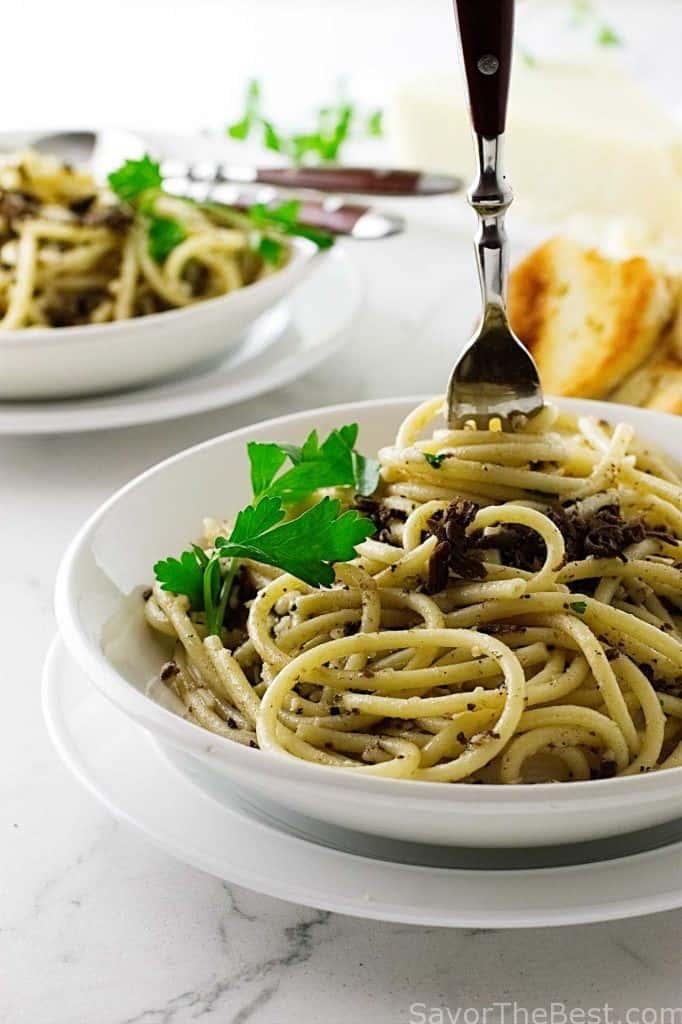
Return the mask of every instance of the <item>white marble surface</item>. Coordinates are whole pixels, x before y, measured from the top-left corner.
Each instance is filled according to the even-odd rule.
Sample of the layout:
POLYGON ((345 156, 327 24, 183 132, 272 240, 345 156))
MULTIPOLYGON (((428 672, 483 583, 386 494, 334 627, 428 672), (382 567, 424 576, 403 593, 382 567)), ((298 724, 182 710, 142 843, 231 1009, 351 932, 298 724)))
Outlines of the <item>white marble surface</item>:
MULTIPOLYGON (((612 1006, 591 1024, 615 1024, 631 1008, 674 1008, 680 1005, 679 952, 682 911, 620 923, 522 933, 424 929, 370 923, 304 909, 230 887, 170 858, 110 816, 74 781, 51 748, 39 712, 39 681, 42 659, 55 628, 51 604, 54 573, 64 545, 86 515, 125 480, 174 451, 215 434, 264 417, 343 399, 425 392, 442 386, 453 346, 464 335, 477 307, 474 274, 466 237, 448 230, 448 206, 424 206, 408 237, 353 248, 352 253, 368 279, 368 303, 345 349, 314 373, 282 391, 235 408, 167 424, 92 435, 0 440, 0 513, 2 544, 0 618, 3 628, 3 708, 0 753, 0 1020, 4 1024, 180 1024, 188 1022, 275 1024, 394 1024, 456 1020, 476 1024, 481 1018, 456 1012, 514 1000, 530 1011, 563 1002, 567 1008, 612 1006)), ((652 1024, 658 1018, 631 1016, 627 1024, 652 1024)), ((500 1009, 487 1015, 488 1024, 500 1021, 500 1009)))

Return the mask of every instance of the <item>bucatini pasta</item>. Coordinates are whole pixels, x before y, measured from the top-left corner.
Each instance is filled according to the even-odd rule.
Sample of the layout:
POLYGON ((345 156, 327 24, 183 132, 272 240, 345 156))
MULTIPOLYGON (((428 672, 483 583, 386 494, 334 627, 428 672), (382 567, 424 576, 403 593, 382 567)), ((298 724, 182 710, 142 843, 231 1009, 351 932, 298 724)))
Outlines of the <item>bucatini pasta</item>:
POLYGON ((0 160, 0 330, 34 327, 60 327, 116 321, 177 308, 232 292, 278 269, 288 258, 289 247, 284 238, 269 238, 269 253, 277 252, 276 264, 264 258, 259 248, 262 237, 244 213, 209 204, 199 205, 156 189, 144 193, 144 202, 120 202, 113 193, 97 184, 91 175, 31 150, 0 160))
MULTIPOLYGON (((356 499, 343 488, 337 495, 373 519, 377 533, 357 546, 357 558, 336 565, 333 585, 319 589, 253 560, 242 561, 226 619, 218 635, 207 635, 203 615, 189 610, 187 598, 156 586, 145 596, 148 625, 170 638, 174 650, 160 677, 190 720, 236 742, 328 766, 384 777, 441 782, 501 783, 584 780, 645 772, 682 765, 682 489, 677 471, 636 437, 631 426, 569 416, 548 407, 521 432, 429 429, 442 410, 441 398, 420 405, 401 425, 394 443, 380 451, 381 481, 371 498, 356 499)), ((209 556, 224 524, 208 523, 204 546, 209 556)))

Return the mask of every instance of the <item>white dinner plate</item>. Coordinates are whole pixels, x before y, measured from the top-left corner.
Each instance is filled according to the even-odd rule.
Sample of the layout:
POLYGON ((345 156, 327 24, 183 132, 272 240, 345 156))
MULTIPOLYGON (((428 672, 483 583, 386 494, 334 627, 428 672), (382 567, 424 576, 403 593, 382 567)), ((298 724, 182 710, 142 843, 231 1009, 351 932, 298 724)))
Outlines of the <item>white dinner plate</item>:
POLYGON ((181 378, 155 386, 85 399, 64 399, 56 401, 0 401, 0 435, 22 435, 90 431, 161 421, 238 403, 286 384, 307 372, 341 345, 362 304, 364 286, 341 245, 337 245, 301 285, 279 305, 263 316, 246 332, 242 343, 225 358, 186 373, 181 378))
POLYGON ((435 848, 379 839, 321 825, 247 802, 236 791, 230 803, 218 803, 172 768, 146 733, 97 693, 57 638, 50 649, 43 676, 43 707, 48 730, 61 758, 86 788, 116 816, 142 831, 150 840, 179 859, 225 880, 281 899, 354 916, 420 925, 460 927, 538 927, 619 919, 682 906, 682 821, 630 836, 565 848, 504 851, 435 848))

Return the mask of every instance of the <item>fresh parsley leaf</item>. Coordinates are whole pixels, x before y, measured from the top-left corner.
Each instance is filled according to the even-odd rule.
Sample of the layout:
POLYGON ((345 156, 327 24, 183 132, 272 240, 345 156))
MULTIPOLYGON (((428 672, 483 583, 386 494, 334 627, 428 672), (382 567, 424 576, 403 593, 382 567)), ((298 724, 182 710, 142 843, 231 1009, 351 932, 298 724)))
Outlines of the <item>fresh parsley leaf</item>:
POLYGON ((247 450, 251 468, 251 483, 254 496, 258 497, 266 491, 277 473, 286 460, 287 454, 283 448, 276 444, 249 442, 247 446, 247 450))
POLYGON ((163 263, 171 251, 186 238, 186 232, 182 224, 172 219, 164 217, 152 217, 147 230, 148 240, 148 250, 151 257, 158 263, 163 263))
POLYGON ((571 14, 571 23, 576 26, 581 24, 594 15, 594 11, 593 4, 588 0, 573 0, 571 14))
POLYGON ((313 154, 320 157, 319 133, 301 133, 292 135, 289 140, 289 144, 288 148, 289 154, 294 163, 299 164, 303 163, 309 155, 313 154))
POLYGON ((274 222, 289 228, 296 227, 301 206, 301 202, 297 200, 288 200, 275 207, 268 207, 261 203, 253 205, 248 213, 256 226, 263 226, 274 222))
POLYGON ((270 121, 262 120, 263 136, 263 142, 266 148, 278 152, 282 152, 286 149, 286 144, 273 125, 270 121))
POLYGON ((155 577, 160 584, 162 589, 173 593, 186 595, 189 599, 192 610, 204 610, 204 573, 208 560, 202 550, 200 559, 197 553, 197 549, 194 545, 192 550, 183 552, 179 559, 171 557, 157 562, 154 566, 155 577))
MULTIPOLYGON (((280 500, 266 496, 256 505, 250 505, 241 510, 236 519, 235 525, 229 538, 230 542, 238 542, 264 532, 274 527, 284 518, 285 513, 280 500)), ((218 538, 215 546, 220 546, 224 538, 218 538)))
POLYGON ((598 28, 595 39, 598 45, 607 47, 610 46, 617 46, 622 45, 622 39, 611 26, 604 24, 598 28))
POLYGON ((249 119, 245 117, 227 127, 227 132, 230 137, 242 141, 248 138, 251 127, 251 123, 249 119))
POLYGON ((368 116, 366 124, 366 131, 368 136, 377 138, 382 137, 384 133, 383 124, 383 112, 381 109, 377 109, 368 116))
POLYGON ((162 182, 162 177, 159 163, 151 159, 146 153, 140 160, 126 160, 122 166, 108 175, 108 182, 112 190, 124 201, 131 202, 144 192, 153 189, 160 189, 162 182))
POLYGON ((260 122, 261 88, 259 80, 251 79, 247 85, 243 117, 236 122, 228 126, 227 132, 233 139, 244 140, 248 138, 254 126, 260 122))
POLYGON ((195 544, 192 544, 192 549, 199 564, 205 569, 208 565, 209 559, 204 550, 199 546, 195 544))
POLYGON ((570 603, 569 607, 574 611, 579 614, 583 614, 587 609, 587 603, 583 601, 579 601, 570 603))
POLYGON ((257 248, 259 253, 265 263, 274 266, 279 266, 282 261, 284 253, 284 247, 282 243, 271 237, 264 235, 259 238, 257 248))
POLYGON ((333 563, 353 559, 357 545, 375 532, 375 524, 351 510, 340 514, 341 505, 339 501, 326 498, 291 521, 276 526, 285 514, 280 499, 265 497, 255 506, 249 506, 241 511, 229 539, 217 539, 216 544, 222 556, 243 557, 280 568, 313 586, 330 585, 334 578, 333 563))
POLYGON ((358 434, 358 424, 351 424, 332 431, 321 445, 315 429, 308 435, 302 447, 251 442, 248 446, 252 485, 256 499, 262 498, 265 494, 280 498, 284 504, 294 504, 321 488, 340 486, 352 486, 358 494, 369 495, 375 491, 379 480, 379 462, 358 453, 354 448, 358 434), (277 473, 288 457, 293 466, 278 477, 277 473))
POLYGON ((260 115, 262 89, 260 81, 254 78, 248 81, 245 102, 246 116, 252 118, 260 115))
POLYGON ((314 122, 308 130, 288 134, 279 130, 263 111, 261 86, 257 79, 252 79, 248 84, 242 117, 227 127, 227 135, 238 140, 245 140, 260 132, 265 147, 284 154, 296 163, 314 163, 337 161, 342 147, 356 124, 362 125, 359 134, 377 138, 383 134, 382 110, 374 110, 361 119, 355 105, 342 96, 336 102, 319 107, 316 112, 314 122))
POLYGON ((359 425, 355 423, 353 424, 345 425, 338 429, 338 433, 348 447, 352 448, 355 446, 359 432, 359 425))
POLYGON ((428 452, 424 452, 424 458, 433 469, 440 469, 441 466, 446 457, 445 453, 436 454, 428 452))
POLYGON ((192 545, 192 550, 183 552, 179 559, 170 557, 154 564, 154 573, 162 589, 177 594, 184 594, 189 598, 191 610, 204 612, 206 629, 209 634, 219 635, 222 627, 230 591, 238 568, 238 562, 232 558, 224 572, 221 563, 222 554, 219 549, 209 558, 200 546, 192 545))
POLYGON ((332 106, 321 108, 318 113, 318 152, 322 160, 331 162, 338 159, 340 148, 348 136, 355 112, 353 105, 347 102, 343 102, 332 106))
POLYGON ((591 0, 573 0, 571 9, 570 24, 575 28, 590 28, 594 34, 594 41, 597 45, 605 47, 622 45, 622 39, 610 24, 600 22, 598 12, 591 0))
POLYGON ((255 227, 261 231, 271 229, 283 234, 307 238, 321 249, 330 248, 334 243, 334 237, 326 232, 302 225, 297 221, 301 206, 299 200, 290 200, 275 207, 271 207, 259 203, 249 208, 248 215, 255 227))
POLYGON ((285 233, 308 239, 321 250, 325 250, 334 246, 334 237, 330 233, 314 228, 299 224, 285 233))
POLYGON ((380 463, 376 459, 364 456, 354 451, 352 453, 353 465, 354 485, 355 493, 364 496, 368 496, 374 493, 378 486, 380 475, 380 463))

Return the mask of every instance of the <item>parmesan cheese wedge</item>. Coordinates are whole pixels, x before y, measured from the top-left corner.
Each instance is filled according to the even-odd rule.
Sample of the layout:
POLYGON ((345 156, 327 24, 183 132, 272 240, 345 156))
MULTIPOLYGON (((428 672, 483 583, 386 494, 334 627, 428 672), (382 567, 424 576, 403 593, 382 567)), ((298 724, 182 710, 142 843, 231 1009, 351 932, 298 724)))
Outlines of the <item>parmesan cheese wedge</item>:
MULTIPOLYGON (((682 131, 672 118, 616 60, 601 55, 599 63, 554 61, 527 67, 517 60, 512 79, 507 136, 506 164, 510 183, 517 197, 512 210, 525 220, 551 223, 553 229, 570 229, 571 224, 594 226, 597 232, 617 220, 628 237, 646 239, 649 245, 665 239, 679 246, 682 235, 682 131)), ((461 174, 468 183, 473 177, 473 147, 463 84, 454 76, 425 78, 400 87, 389 110, 388 126, 397 163, 461 174)))

